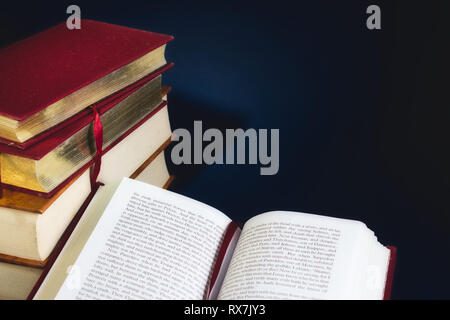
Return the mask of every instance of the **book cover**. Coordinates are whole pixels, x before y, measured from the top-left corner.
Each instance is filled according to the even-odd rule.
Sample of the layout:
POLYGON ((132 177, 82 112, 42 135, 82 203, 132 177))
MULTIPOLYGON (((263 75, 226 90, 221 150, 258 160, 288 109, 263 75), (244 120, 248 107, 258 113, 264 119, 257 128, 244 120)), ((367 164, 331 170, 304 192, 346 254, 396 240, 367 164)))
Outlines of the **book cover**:
MULTIPOLYGON (((59 189, 59 190, 48 197, 43 197, 38 194, 34 194, 27 192, 22 192, 15 188, 3 188, 2 192, 2 196, 0 199, 0 207, 10 208, 20 210, 37 213, 42 213, 66 190, 84 171, 81 172, 59 189)), ((31 150, 27 150, 32 154, 36 155, 40 152, 45 152, 45 149, 51 150, 53 144, 56 146, 62 138, 55 133, 50 139, 45 141, 46 148, 37 148, 41 150, 35 153, 31 150), (56 142, 52 143, 51 140, 56 140, 56 142)), ((161 92, 163 97, 167 95, 171 90, 171 86, 162 86, 161 92)), ((16 148, 0 145, 0 150, 7 150, 20 153, 16 148)), ((103 110, 100 107, 100 114, 104 113, 107 109, 103 110)), ((84 121, 81 121, 76 124, 80 127, 84 121)), ((111 107, 112 105, 107 104, 103 107, 111 107)), ((89 116, 88 111, 85 115, 89 116)), ((144 163, 142 167, 146 167, 144 163)), ((52 130, 51 130, 51 132, 57 132, 52 130)))
MULTIPOLYGON (((93 113, 90 108, 86 108, 69 118, 59 123, 53 127, 43 132, 24 142, 17 142, 8 140, 0 137, 0 153, 6 153, 24 157, 36 160, 40 159, 47 154, 64 141, 69 138, 94 119, 93 113)), ((173 67, 174 63, 170 62, 150 74, 103 99, 93 104, 101 115, 112 108, 118 103, 140 88, 148 82, 161 75, 166 71, 173 67)), ((165 95, 170 91, 170 87, 162 85, 161 96, 165 95)))
POLYGON ((64 22, 47 30, 4 48, 0 49, 0 71, 2 78, 0 85, 0 100, 2 104, 0 111, 0 137, 22 143, 43 131, 72 116, 91 104, 121 89, 145 76, 165 64, 164 54, 165 44, 174 37, 90 20, 82 20, 82 28, 78 30, 69 30, 64 22))
MULTIPOLYGON (((18 172, 14 171, 14 166, 7 172, 5 171, 9 168, 4 165, 2 167, 2 187, 47 198, 51 197, 64 187, 75 176, 91 165, 95 162, 95 158, 91 155, 84 163, 73 170, 65 170, 62 172, 65 176, 49 190, 40 189, 40 185, 33 184, 34 188, 27 185, 27 179, 22 179, 21 180, 14 178, 18 174, 24 174, 24 171, 18 172), (10 173, 11 179, 5 179, 8 173, 10 173), (22 180, 23 180, 23 184, 17 184, 22 180)), ((52 142, 71 137, 75 130, 79 130, 80 125, 84 122, 75 122, 64 128, 59 132, 55 134, 54 140, 43 140, 42 144, 36 144, 30 149, 25 150, 21 155, 26 156, 35 155, 39 155, 52 147, 52 142), (37 152, 34 154, 31 152, 37 152)), ((112 141, 100 151, 100 156, 106 153, 119 142, 141 125, 153 115, 165 106, 167 105, 167 102, 162 102, 161 104, 152 110, 135 124, 127 130, 116 139, 112 141)), ((86 121, 89 125, 89 121, 92 116, 93 115, 89 114, 83 121, 86 121)), ((34 166, 29 170, 34 169, 34 166)))
POLYGON ((98 150, 95 144, 94 119, 98 114, 102 127, 102 148, 105 149, 119 137, 145 117, 163 101, 162 97, 161 74, 173 65, 169 64, 117 94, 111 96, 58 125, 32 140, 38 140, 32 145, 25 149, 20 149, 10 146, 0 144, 1 180, 4 185, 38 192, 49 193, 62 182, 87 162, 95 157, 98 150))

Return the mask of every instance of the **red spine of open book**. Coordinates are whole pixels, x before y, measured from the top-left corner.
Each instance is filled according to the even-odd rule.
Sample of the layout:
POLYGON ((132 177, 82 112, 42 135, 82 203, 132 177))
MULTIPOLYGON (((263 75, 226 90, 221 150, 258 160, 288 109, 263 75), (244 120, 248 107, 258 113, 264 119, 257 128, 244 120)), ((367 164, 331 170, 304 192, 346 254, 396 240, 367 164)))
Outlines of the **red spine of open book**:
MULTIPOLYGON (((4 139, 0 137, 0 152, 19 156, 36 160, 40 159, 77 132, 93 121, 93 113, 88 107, 82 111, 55 126, 24 142, 15 142, 4 139)), ((163 73, 173 67, 174 63, 169 63, 164 66, 156 70, 152 73, 144 77, 138 81, 94 104, 100 115, 102 115, 123 100, 142 87, 147 83, 163 73)))

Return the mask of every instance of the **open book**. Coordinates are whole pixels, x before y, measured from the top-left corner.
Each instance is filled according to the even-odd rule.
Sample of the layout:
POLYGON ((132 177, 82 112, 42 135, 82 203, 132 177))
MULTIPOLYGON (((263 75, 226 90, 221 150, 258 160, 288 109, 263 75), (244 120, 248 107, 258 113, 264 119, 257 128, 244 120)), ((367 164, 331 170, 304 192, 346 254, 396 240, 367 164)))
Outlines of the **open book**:
POLYGON ((302 213, 279 211, 260 214, 247 221, 241 229, 223 213, 205 204, 166 190, 137 181, 124 178, 118 187, 111 184, 101 187, 36 293, 34 299, 283 299, 382 299, 389 295, 395 251, 381 245, 373 233, 361 222, 302 213))

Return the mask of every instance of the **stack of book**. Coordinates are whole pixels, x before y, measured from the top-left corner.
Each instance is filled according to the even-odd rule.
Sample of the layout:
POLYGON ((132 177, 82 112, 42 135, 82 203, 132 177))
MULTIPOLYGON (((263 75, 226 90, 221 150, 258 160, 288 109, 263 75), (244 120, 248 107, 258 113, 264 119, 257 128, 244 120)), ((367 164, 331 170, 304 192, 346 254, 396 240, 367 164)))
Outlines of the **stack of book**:
POLYGON ((162 73, 172 66, 164 57, 166 45, 173 37, 89 20, 82 20, 80 30, 68 30, 65 22, 0 50, 0 192, 0 299, 22 299, 26 297, 48 262, 67 228, 85 209, 100 183, 107 184, 127 176, 162 187, 167 187, 172 179, 167 170, 163 151, 170 141, 172 135, 167 108, 167 94, 170 88, 162 85, 162 73))

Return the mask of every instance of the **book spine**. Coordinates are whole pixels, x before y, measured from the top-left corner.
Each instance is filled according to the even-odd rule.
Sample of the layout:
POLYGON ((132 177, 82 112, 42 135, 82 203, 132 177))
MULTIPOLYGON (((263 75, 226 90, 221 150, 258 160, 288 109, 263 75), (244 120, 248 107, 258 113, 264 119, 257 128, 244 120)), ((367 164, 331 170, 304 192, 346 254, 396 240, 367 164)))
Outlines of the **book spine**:
POLYGON ((211 295, 212 290, 216 284, 216 282, 224 261, 225 255, 236 232, 239 226, 236 222, 230 222, 225 231, 224 238, 220 246, 216 261, 213 267, 211 277, 208 283, 203 300, 209 300, 211 295))
MULTIPOLYGON (((90 113, 89 107, 52 128, 46 131, 45 131, 31 139, 24 142, 17 142, 0 137, 0 152, 19 156, 23 156, 23 151, 28 149, 43 141, 64 128, 72 125, 84 117, 88 117, 90 113)), ((147 83, 168 70, 174 66, 174 62, 170 62, 138 81, 126 87, 112 95, 92 105, 98 105, 100 114, 102 115, 112 107, 107 105, 113 101, 117 102, 126 97, 147 83)), ((40 159, 40 156, 34 155, 25 156, 36 160, 40 159)), ((167 93, 170 89, 166 88, 167 93)))
POLYGON ((388 272, 386 278, 386 282, 383 300, 390 300, 391 298, 391 293, 393 282, 394 273, 395 269, 397 252, 397 248, 393 246, 387 246, 387 247, 390 251, 390 255, 388 268, 388 272))

